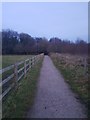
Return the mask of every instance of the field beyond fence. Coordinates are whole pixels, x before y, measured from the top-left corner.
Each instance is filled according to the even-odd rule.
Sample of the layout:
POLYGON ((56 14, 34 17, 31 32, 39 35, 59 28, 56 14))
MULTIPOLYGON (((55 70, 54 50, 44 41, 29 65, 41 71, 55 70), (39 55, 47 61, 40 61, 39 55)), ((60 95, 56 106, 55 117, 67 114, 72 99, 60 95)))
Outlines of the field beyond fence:
MULTIPOLYGON (((32 68, 40 59, 43 55, 44 54, 40 54, 38 55, 29 57, 28 55, 28 59, 27 59, 17 62, 16 63, 6 67, 2 69, 0 69, 0 75, 2 75, 2 77, 0 81, 0 87, 2 87, 2 95, 0 95, 0 100, 6 96, 7 96, 7 95, 13 88, 16 89, 18 85, 18 83, 21 79, 22 77, 26 77, 26 75, 30 68, 32 68)), ((13 59, 13 56, 12 57, 13 59)))

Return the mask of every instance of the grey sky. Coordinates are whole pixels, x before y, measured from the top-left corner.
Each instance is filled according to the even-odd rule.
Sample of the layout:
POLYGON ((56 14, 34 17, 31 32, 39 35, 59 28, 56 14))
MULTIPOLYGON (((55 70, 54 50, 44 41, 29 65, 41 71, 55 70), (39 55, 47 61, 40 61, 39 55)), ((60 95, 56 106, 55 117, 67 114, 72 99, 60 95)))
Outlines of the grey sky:
POLYGON ((73 2, 75 3, 68 2, 62 3, 64 2, 54 3, 33 3, 27 2, 22 3, 22 2, 20 3, 3 3, 2 8, 2 28, 5 29, 9 28, 18 31, 19 33, 22 32, 28 33, 32 36, 35 37, 45 37, 49 39, 52 37, 58 37, 63 39, 76 40, 78 37, 84 39, 84 40, 88 40, 88 3, 86 2, 73 2))

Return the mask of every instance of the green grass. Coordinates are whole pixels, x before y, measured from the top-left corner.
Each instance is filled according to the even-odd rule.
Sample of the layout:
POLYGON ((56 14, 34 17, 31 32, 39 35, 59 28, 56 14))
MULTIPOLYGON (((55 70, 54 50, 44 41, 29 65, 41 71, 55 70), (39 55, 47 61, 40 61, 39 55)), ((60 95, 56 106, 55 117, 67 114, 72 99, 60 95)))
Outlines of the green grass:
POLYGON ((37 82, 40 71, 40 69, 42 64, 42 60, 40 60, 27 74, 26 78, 24 78, 20 81, 18 86, 16 90, 12 90, 8 96, 7 96, 5 100, 3 100, 3 105, 2 103, 3 110, 2 115, 3 113, 3 118, 22 118, 26 116, 27 112, 33 104, 34 99, 37 88, 37 82))
MULTIPOLYGON (((32 57, 32 55, 3 55, 2 58, 2 68, 4 68, 11 65, 16 63, 17 62, 25 60, 32 57)), ((2 79, 4 79, 10 75, 14 72, 14 68, 11 69, 7 71, 2 74, 2 79)), ((18 69, 24 66, 24 64, 22 64, 18 66, 18 69)))
MULTIPOLYGON (((24 60, 25 60, 32 57, 32 55, 3 55, 2 58, 2 68, 4 68, 11 65, 16 63, 17 62, 24 60)), ((3 73, 1 77, 0 75, 1 78, 2 76, 2 80, 6 79, 8 77, 13 73, 14 73, 14 68, 11 69, 3 73)), ((11 80, 4 85, 3 88, 3 92, 6 88, 7 89, 8 86, 12 83, 13 79, 11 80)), ((18 69, 19 69, 24 66, 24 63, 20 65, 19 64, 18 69)), ((18 76, 20 74, 19 72, 18 76)))
POLYGON ((20 61, 25 60, 32 57, 32 55, 3 55, 2 58, 2 68, 4 68, 15 63, 20 61))
POLYGON ((90 99, 88 95, 88 85, 89 83, 87 75, 84 74, 84 68, 81 66, 77 66, 75 61, 75 64, 72 68, 69 63, 68 65, 65 61, 64 63, 64 59, 62 62, 61 58, 60 58, 56 56, 54 55, 56 54, 52 54, 51 57, 53 61, 53 62, 57 68, 58 68, 64 77, 66 82, 69 83, 70 86, 72 90, 76 93, 77 93, 78 96, 76 97, 78 98, 82 101, 81 102, 85 103, 85 104, 88 108, 88 104, 90 101, 90 99))

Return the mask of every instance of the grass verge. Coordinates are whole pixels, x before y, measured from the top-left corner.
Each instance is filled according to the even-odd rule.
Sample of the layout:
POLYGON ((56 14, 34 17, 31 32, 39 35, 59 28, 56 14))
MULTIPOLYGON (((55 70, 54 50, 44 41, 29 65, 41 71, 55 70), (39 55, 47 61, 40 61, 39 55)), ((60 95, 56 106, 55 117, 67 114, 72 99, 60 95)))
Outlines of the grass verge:
MULTIPOLYGON (((76 66, 76 64, 76 62, 74 67, 73 65, 72 69, 68 64, 66 67, 67 62, 66 64, 64 60, 62 62, 59 57, 55 56, 55 54, 53 54, 52 53, 51 58, 54 64, 62 74, 65 79, 66 82, 69 83, 71 89, 76 93, 77 93, 77 99, 80 99, 82 103, 83 102, 86 106, 88 109, 90 105, 90 97, 88 91, 89 86, 89 82, 88 80, 89 78, 85 75, 83 73, 83 68, 79 66, 80 67, 76 66)), ((88 116, 89 118, 90 116, 90 112, 89 108, 87 112, 88 116)))
POLYGON ((26 78, 24 78, 19 82, 18 87, 16 90, 12 90, 10 94, 11 95, 8 95, 6 99, 3 101, 2 106, 2 114, 3 118, 24 118, 26 116, 27 112, 33 104, 34 99, 37 87, 37 82, 39 81, 37 81, 40 71, 40 67, 41 69, 43 59, 41 59, 27 74, 26 78))

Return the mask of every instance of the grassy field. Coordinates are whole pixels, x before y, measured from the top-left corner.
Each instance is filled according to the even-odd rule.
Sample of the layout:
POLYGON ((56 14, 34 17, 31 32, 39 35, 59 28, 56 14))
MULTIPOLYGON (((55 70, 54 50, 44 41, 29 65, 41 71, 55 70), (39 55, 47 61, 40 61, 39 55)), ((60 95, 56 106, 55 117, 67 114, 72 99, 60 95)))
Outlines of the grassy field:
MULTIPOLYGON (((32 57, 32 55, 3 55, 2 58, 2 68, 4 68, 11 65, 16 63, 17 62, 25 60, 32 57)), ((14 73, 14 68, 11 69, 7 71, 2 74, 2 80, 6 79, 8 77, 12 74, 14 73)), ((10 81, 5 85, 3 87, 3 91, 7 88, 8 84, 11 84, 13 80, 11 81, 10 81)), ((18 69, 19 69, 24 66, 24 63, 19 66, 18 65, 18 69)), ((0 77, 1 77, 1 76, 0 75, 0 77)))
POLYGON ((3 55, 2 58, 2 68, 4 68, 17 62, 28 59, 29 58, 33 56, 31 55, 3 55))
POLYGON ((87 107, 89 105, 90 106, 88 103, 90 103, 90 98, 88 93, 89 83, 88 79, 90 78, 90 72, 88 67, 85 68, 84 65, 84 63, 85 65, 84 60, 86 56, 68 55, 70 54, 66 55, 68 54, 52 54, 50 55, 55 65, 60 71, 64 77, 67 83, 69 83, 72 90, 77 93, 77 99, 79 99, 83 102, 84 102, 87 107))
MULTIPOLYGON (((40 70, 42 63, 43 57, 31 70, 27 73, 26 78, 21 78, 23 79, 19 82, 18 87, 16 90, 12 90, 5 100, 3 100, 2 108, 3 110, 2 115, 3 113, 3 118, 20 118, 25 117, 27 112, 30 108, 32 106, 35 95, 37 88, 37 82, 39 81, 37 81, 40 71, 40 70)), ((12 60, 8 62, 8 64, 9 66, 11 62, 12 64, 17 61, 20 60, 26 59, 27 58, 31 56, 19 56, 18 59, 13 59, 17 57, 14 56, 12 60)), ((6 56, 3 57, 6 58, 9 60, 11 56, 9 58, 6 56)), ((6 63, 5 67, 7 65, 6 63)), ((4 62, 5 64, 5 61, 4 62)))

